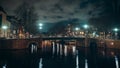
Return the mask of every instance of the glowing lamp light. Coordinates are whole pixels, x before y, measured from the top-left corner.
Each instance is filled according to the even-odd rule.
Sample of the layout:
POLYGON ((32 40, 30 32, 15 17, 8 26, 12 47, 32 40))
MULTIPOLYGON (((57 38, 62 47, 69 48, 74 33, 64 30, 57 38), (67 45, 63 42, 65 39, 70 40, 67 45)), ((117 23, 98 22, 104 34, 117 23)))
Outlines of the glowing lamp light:
POLYGON ((8 27, 6 26, 2 26, 2 29, 6 30, 8 27))
POLYGON ((39 29, 42 29, 42 27, 39 27, 39 29))
POLYGON ((90 26, 87 25, 82 26, 86 29, 90 26))
POLYGON ((112 45, 114 45, 114 42, 109 43, 112 45))
POLYGON ((40 22, 39 26, 43 26, 42 22, 41 24, 40 22))
POLYGON ((112 29, 116 32, 118 31, 118 28, 116 28, 112 29))
POLYGON ((74 29, 77 31, 80 29, 77 27, 74 29))

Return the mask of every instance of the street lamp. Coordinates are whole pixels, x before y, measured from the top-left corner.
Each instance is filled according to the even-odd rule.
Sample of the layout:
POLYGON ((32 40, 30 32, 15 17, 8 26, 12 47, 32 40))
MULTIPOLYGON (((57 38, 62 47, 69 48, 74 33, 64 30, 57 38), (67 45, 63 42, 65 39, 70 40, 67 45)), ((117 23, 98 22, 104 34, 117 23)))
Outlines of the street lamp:
POLYGON ((89 27, 86 23, 83 27, 86 29, 89 27))
POLYGON ((5 24, 4 26, 2 26, 3 31, 4 29, 4 38, 5 36, 5 30, 8 28, 5 24))
POLYGON ((79 34, 79 32, 80 28, 76 27, 75 29, 75 33, 74 33, 77 37, 79 34))
POLYGON ((41 23, 38 25, 41 27, 44 25, 41 23))
POLYGON ((85 32, 86 36, 85 34, 85 38, 88 34, 88 30, 86 30, 90 27, 86 24, 84 25, 83 26, 85 30, 86 28, 85 32))
POLYGON ((77 31, 80 29, 77 27, 74 29, 77 31))
POLYGON ((118 31, 118 28, 116 28, 112 29, 116 32, 118 31))
POLYGON ((43 30, 43 25, 44 24, 40 23, 39 24, 40 34, 41 32, 42 28, 43 30))
POLYGON ((85 30, 85 47, 89 46, 88 45, 88 38, 87 40, 88 36, 88 30, 86 30, 90 27, 86 24, 84 25, 83 26, 85 30))
POLYGON ((114 28, 113 31, 115 31, 115 39, 117 39, 117 33, 119 29, 118 28, 114 28))
POLYGON ((42 28, 43 27, 39 27, 40 31, 42 28))

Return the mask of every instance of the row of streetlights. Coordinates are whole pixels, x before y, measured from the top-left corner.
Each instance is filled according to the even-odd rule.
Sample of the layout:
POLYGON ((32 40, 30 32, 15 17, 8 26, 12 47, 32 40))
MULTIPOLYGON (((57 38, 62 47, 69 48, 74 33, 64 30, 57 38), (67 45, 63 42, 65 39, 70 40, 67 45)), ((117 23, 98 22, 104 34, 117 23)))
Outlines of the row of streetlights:
MULTIPOLYGON (((115 38, 113 39, 117 39, 118 37, 118 33, 119 29, 118 28, 114 28, 113 30, 115 33, 115 38)), ((83 26, 85 30, 85 34, 87 35, 88 30, 87 30, 89 27, 90 26, 86 24, 84 25, 83 26)), ((77 31, 81 29, 78 27, 75 28, 76 32, 77 31)), ((94 33, 93 32, 93 34, 94 34, 94 33)))
MULTIPOLYGON (((119 29, 118 28, 114 28, 113 30, 115 33, 115 39, 117 39, 117 37, 119 29)), ((86 36, 87 35, 88 29, 90 26, 86 24, 84 26, 83 24, 83 28, 85 29, 86 36)), ((41 22, 39 25, 40 33, 43 28, 43 24, 41 22)), ((75 28, 76 32, 77 31, 81 29, 78 27, 75 28)), ((6 25, 5 27, 4 25, 3 29, 7 29, 6 25)))
MULTIPOLYGON (((86 29, 90 28, 89 27, 86 23, 83 27, 86 29)), ((76 32, 77 31, 81 29, 78 27, 75 28, 76 32)))

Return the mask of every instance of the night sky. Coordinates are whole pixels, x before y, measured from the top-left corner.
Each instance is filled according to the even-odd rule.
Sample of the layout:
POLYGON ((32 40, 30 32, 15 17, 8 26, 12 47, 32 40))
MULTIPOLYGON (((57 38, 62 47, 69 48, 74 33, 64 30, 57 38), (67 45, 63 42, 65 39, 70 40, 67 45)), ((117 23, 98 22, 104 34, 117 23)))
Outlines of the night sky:
POLYGON ((103 25, 107 26, 105 25, 114 26, 119 26, 120 20, 120 0, 0 0, 0 5, 4 8, 8 15, 14 15, 14 11, 24 2, 28 3, 30 6, 34 6, 35 10, 35 12, 38 16, 38 20, 37 21, 45 23, 45 22, 49 23, 53 23, 67 21, 76 20, 71 22, 84 23, 86 23, 96 25, 103 25))

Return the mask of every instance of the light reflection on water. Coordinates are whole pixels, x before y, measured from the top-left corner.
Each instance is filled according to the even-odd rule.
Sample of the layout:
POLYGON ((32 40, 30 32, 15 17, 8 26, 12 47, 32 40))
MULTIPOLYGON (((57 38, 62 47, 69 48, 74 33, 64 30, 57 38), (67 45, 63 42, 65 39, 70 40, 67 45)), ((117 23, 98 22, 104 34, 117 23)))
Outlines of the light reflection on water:
POLYGON ((57 44, 57 56, 59 53, 59 44, 57 44))
POLYGON ((115 60, 116 68, 119 68, 119 64, 117 56, 115 56, 115 60))
POLYGON ((101 49, 96 50, 96 49, 91 50, 90 48, 85 48, 77 47, 74 45, 62 45, 58 43, 54 43, 50 46, 48 48, 46 44, 44 47, 43 45, 41 49, 37 49, 37 50, 38 51, 34 52, 27 50, 18 50, 12 51, 6 50, 8 51, 4 50, 5 51, 0 50, 0 68, 119 68, 119 66, 120 50, 108 49, 107 50, 101 49))
POLYGON ((52 45, 52 50, 53 48, 52 52, 53 50, 53 56, 55 53, 55 45, 52 45))
POLYGON ((42 62, 42 58, 40 58, 39 67, 40 68, 44 67, 43 66, 42 62))
POLYGON ((61 47, 63 47, 60 43, 60 54, 62 57, 63 53, 63 48, 61 47))
POLYGON ((79 68, 79 61, 78 50, 76 53, 76 68, 79 68))
POLYGON ((88 68, 88 63, 86 58, 85 61, 85 68, 88 68))
POLYGON ((1 68, 6 68, 7 65, 6 64, 1 68))
POLYGON ((76 55, 76 46, 72 46, 73 55, 76 55))
POLYGON ((31 53, 37 52, 37 45, 32 44, 31 47, 31 53))
POLYGON ((67 45, 65 45, 64 48, 64 55, 67 56, 67 45))

